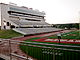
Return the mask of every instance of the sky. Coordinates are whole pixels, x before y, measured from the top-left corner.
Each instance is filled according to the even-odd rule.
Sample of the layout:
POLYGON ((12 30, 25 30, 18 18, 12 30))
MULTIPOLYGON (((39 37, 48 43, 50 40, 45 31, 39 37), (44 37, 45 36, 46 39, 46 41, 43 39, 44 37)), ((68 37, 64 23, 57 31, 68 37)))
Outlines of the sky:
POLYGON ((47 23, 54 24, 59 24, 72 23, 80 23, 79 19, 80 15, 80 0, 0 0, 0 4, 2 2, 3 3, 7 3, 8 5, 10 1, 11 2, 17 4, 19 6, 25 6, 31 8, 35 9, 33 10, 38 9, 39 11, 43 11, 47 14, 45 15, 46 17, 45 18, 47 23))

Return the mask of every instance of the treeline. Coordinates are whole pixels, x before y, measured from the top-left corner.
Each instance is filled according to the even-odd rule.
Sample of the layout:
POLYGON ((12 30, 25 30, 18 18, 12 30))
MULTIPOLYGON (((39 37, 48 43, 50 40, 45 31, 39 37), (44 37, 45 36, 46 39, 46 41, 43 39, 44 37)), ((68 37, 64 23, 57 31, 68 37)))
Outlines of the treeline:
POLYGON ((78 29, 80 28, 80 24, 78 23, 74 23, 76 24, 52 24, 52 26, 58 28, 69 29, 73 28, 78 29))

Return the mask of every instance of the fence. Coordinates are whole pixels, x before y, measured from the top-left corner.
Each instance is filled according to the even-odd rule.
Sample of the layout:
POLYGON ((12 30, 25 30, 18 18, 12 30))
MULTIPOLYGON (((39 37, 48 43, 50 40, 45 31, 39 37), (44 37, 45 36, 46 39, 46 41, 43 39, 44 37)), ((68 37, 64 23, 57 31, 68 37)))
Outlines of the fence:
POLYGON ((7 60, 80 60, 80 46, 78 45, 67 45, 53 44, 43 43, 31 42, 27 42, 14 40, 4 39, 0 39, 0 57, 1 57, 7 60))

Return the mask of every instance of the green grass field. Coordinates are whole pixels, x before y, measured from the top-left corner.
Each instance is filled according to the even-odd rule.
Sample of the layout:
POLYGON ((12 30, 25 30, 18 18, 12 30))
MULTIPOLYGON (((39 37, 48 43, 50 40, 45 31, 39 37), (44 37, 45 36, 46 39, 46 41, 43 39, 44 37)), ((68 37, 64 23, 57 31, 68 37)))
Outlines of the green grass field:
MULTIPOLYGON (((71 31, 73 32, 64 33, 60 34, 62 35, 61 38, 64 39, 80 39, 80 33, 79 35, 80 31, 71 31)), ((53 38, 51 39, 56 38, 57 38, 57 36, 56 35, 52 36, 48 37, 49 38, 53 38)))
MULTIPOLYGON (((73 32, 63 33, 61 35, 61 39, 79 39, 80 41, 80 31, 71 31, 73 32)), ((56 34, 55 35, 44 37, 39 37, 31 38, 25 41, 32 41, 37 39, 46 38, 53 39, 57 39, 58 38, 56 34)))
POLYGON ((18 37, 23 35, 19 33, 12 30, 0 30, 0 38, 8 39, 9 38, 18 37))
MULTIPOLYGON (((56 39, 58 37, 55 35, 47 37, 41 37, 31 38, 25 41, 25 43, 26 41, 28 46, 25 46, 21 45, 20 48, 22 51, 31 56, 34 58, 38 59, 39 60, 80 60, 80 44, 67 44, 59 43, 61 44, 57 43, 49 42, 44 42, 32 41, 34 40, 44 38, 56 39), (44 45, 46 44, 56 44, 54 45, 44 45), (78 46, 78 48, 77 48, 73 46, 78 46), (59 49, 53 49, 55 48, 61 48, 59 49), (64 46, 67 45, 67 47, 64 46), (30 42, 32 43, 27 43, 30 42), (47 48, 50 47, 52 48, 47 48), (34 44, 35 43, 37 44, 34 44), (63 46, 60 46, 61 45, 63 46), (71 46, 73 47, 70 47, 71 46)), ((62 35, 62 39, 79 39, 80 41, 79 33, 80 31, 72 31, 74 32, 63 33, 62 35)))

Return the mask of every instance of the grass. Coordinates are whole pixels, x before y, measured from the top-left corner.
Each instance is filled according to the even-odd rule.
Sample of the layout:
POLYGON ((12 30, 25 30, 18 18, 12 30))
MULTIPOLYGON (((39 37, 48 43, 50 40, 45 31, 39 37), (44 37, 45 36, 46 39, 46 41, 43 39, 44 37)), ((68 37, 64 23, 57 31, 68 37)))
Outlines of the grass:
MULTIPOLYGON (((67 49, 80 50, 80 48, 67 47, 63 47, 63 46, 62 47, 58 46, 50 46, 35 44, 28 44, 31 45, 35 45, 36 47, 30 46, 25 46, 21 45, 20 47, 22 51, 31 56, 34 58, 39 59, 37 60, 80 60, 80 52, 69 51, 65 50, 60 50, 54 49, 56 50, 52 49, 46 48, 37 47, 38 46, 43 46, 50 47, 55 48, 53 47, 58 48, 64 48, 62 49, 66 48, 67 49), (55 59, 54 58, 54 54, 49 54, 51 53, 55 53, 56 55, 55 54, 55 59), (61 54, 61 55, 58 54, 62 53, 61 54), (43 53, 44 52, 46 53, 43 53)), ((62 39, 80 39, 79 34, 80 31, 72 31, 74 32, 64 33, 62 35, 62 39), (69 35, 68 36, 68 34, 69 34, 69 35), (67 36, 64 36, 65 35, 67 36)), ((42 38, 46 38, 45 37, 34 37, 36 38, 31 38, 25 41, 26 42, 30 42, 34 43, 33 42, 39 43, 43 43, 46 44, 44 43, 51 44, 59 44, 57 43, 46 42, 42 42, 32 41, 34 40, 42 38)), ((73 47, 73 45, 76 46, 80 46, 80 44, 67 44, 61 43, 58 45, 72 45, 73 47)), ((48 38, 53 38, 51 39, 56 38, 58 37, 56 35, 54 35, 52 36, 46 37, 48 38)))
MULTIPOLYGON (((80 36, 79 33, 80 31, 72 31, 72 32, 64 33, 62 34, 62 39, 79 39, 80 40, 80 36), (70 35, 67 35, 67 34, 70 34, 70 35), (66 36, 64 36, 65 34, 66 36), (75 35, 74 35, 75 34, 75 35), (73 36, 74 35, 74 36, 73 36)), ((48 37, 35 37, 35 38, 31 38, 26 40, 26 42, 37 42, 40 43, 40 41, 39 42, 38 41, 33 41, 37 39, 41 39, 41 38, 57 39, 57 36, 56 35, 53 35, 53 36, 48 36, 48 37)), ((70 44, 69 42, 68 44, 67 43, 59 43, 63 45, 67 44, 67 45, 80 45, 80 44, 70 44)), ((41 43, 50 43, 50 44, 53 44, 53 42, 41 42, 41 43)), ((58 43, 54 43, 54 44, 58 44, 58 43)))
POLYGON ((9 39, 10 38, 22 36, 23 35, 19 33, 12 30, 0 30, 0 38, 9 39))
MULTIPOLYGON (((71 31, 73 32, 64 33, 60 34, 62 35, 61 38, 64 39, 80 39, 80 34, 79 36, 80 31, 71 31), (69 35, 68 36, 68 34, 69 34, 69 35)), ((56 39, 57 37, 58 36, 54 35, 47 38, 56 39)))
MULTIPOLYGON (((62 35, 61 38, 62 39, 80 39, 80 34, 79 36, 80 31, 71 31, 73 32, 64 33, 60 34, 62 35), (68 34, 69 34, 69 35, 68 36, 68 34), (66 35, 66 36, 65 37, 65 35, 66 35)), ((44 38, 55 39, 57 39, 58 38, 56 34, 55 35, 44 37, 38 37, 27 39, 26 42, 27 42, 30 41, 28 42, 32 41, 33 43, 33 40, 44 38)))

